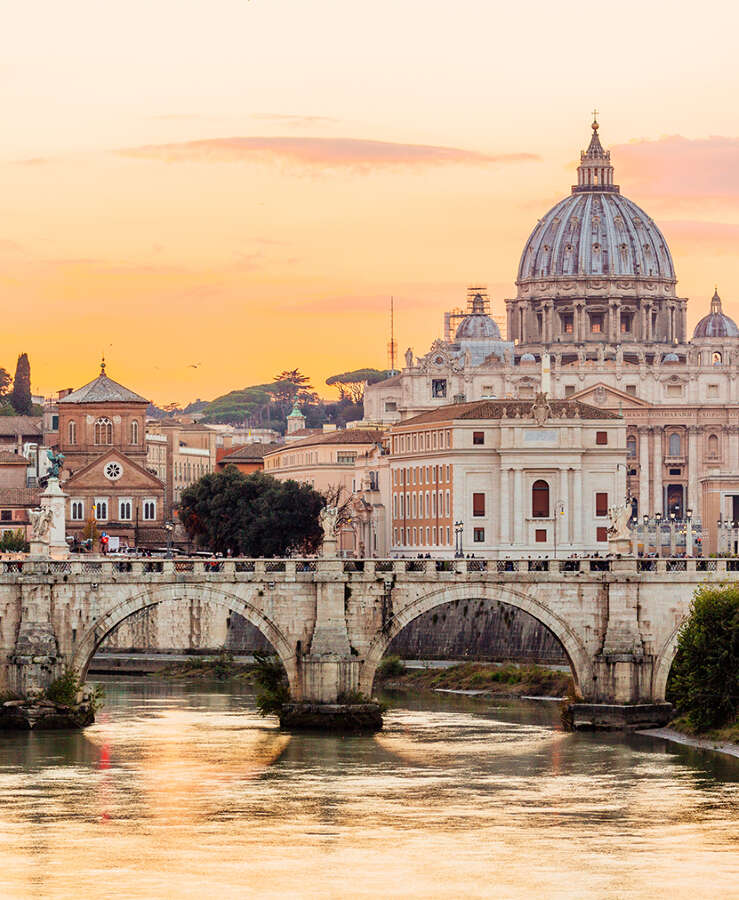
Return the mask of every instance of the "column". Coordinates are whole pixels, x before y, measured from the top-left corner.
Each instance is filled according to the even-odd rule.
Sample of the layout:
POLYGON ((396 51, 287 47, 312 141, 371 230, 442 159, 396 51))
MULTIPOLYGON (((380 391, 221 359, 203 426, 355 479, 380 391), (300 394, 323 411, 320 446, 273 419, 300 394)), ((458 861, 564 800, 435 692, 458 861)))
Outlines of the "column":
POLYGON ((620 343, 621 311, 621 305, 620 301, 615 301, 612 306, 613 326, 613 335, 611 339, 613 343, 620 343))
POLYGON ((581 342, 583 339, 583 303, 576 303, 574 306, 574 338, 576 342, 581 342))
POLYGON ((653 484, 653 511, 655 515, 658 512, 664 515, 662 474, 663 470, 663 430, 662 426, 653 426, 652 431, 652 442, 653 484))
POLYGON ((500 467, 500 494, 499 517, 499 540, 501 545, 510 543, 511 500, 509 486, 509 469, 500 467))
POLYGON ((575 468, 574 473, 573 509, 574 517, 574 542, 579 550, 582 546, 583 538, 583 518, 582 513, 584 501, 582 490, 582 472, 581 468, 575 468))
POLYGON ((731 425, 726 428, 729 434, 728 447, 728 472, 735 473, 739 471, 739 426, 731 425))
POLYGON ((513 514, 515 538, 515 543, 520 548, 524 540, 524 529, 525 521, 528 516, 528 506, 526 499, 523 495, 523 485, 522 470, 518 468, 514 469, 513 514))
POLYGON ((650 515, 651 507, 649 492, 649 484, 650 480, 649 471, 649 447, 650 433, 651 429, 647 426, 638 426, 639 442, 639 506, 640 520, 644 514, 650 515))
POLYGON ((565 515, 559 516, 555 507, 555 513, 557 524, 557 540, 559 545, 569 544, 569 524, 571 512, 570 507, 568 478, 569 470, 565 468, 560 470, 560 493, 559 500, 563 505, 565 515))
POLYGON ((698 452, 699 426, 692 425, 687 428, 688 434, 688 488, 687 507, 693 510, 693 515, 697 517, 699 512, 698 509, 698 452))

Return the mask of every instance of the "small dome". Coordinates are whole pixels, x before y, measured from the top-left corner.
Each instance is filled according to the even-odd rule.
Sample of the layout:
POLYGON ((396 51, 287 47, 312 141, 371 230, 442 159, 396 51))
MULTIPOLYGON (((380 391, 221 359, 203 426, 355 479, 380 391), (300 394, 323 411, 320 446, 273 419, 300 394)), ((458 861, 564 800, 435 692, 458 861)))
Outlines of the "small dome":
POLYGON ((535 358, 533 354, 527 352, 522 355, 520 359, 520 364, 530 364, 536 362, 535 358))
POLYGON ((669 364, 679 363, 679 358, 677 354, 673 353, 667 353, 663 358, 663 363, 671 363, 669 364))
POLYGON ((488 315, 477 313, 472 313, 464 318, 456 330, 455 341, 478 340, 487 340, 500 341, 501 337, 499 329, 495 323, 488 315))
POLYGON ((739 337, 739 329, 731 318, 722 313, 721 300, 716 290, 711 301, 710 313, 699 321, 694 330, 693 338, 734 338, 739 337))

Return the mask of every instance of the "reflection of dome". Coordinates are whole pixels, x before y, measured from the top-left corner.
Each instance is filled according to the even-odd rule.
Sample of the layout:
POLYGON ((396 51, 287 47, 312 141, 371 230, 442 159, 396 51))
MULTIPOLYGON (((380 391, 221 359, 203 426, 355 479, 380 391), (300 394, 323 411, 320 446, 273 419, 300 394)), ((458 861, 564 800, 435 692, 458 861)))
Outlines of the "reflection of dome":
POLYGON ((652 219, 634 203, 621 195, 618 185, 614 185, 609 151, 604 151, 598 137, 598 124, 594 121, 592 138, 588 150, 581 154, 577 185, 573 186, 571 195, 561 201, 539 220, 524 248, 518 272, 518 282, 551 278, 596 277, 640 277, 664 279, 674 284, 675 276, 671 255, 664 237, 652 219))
POLYGON ((520 358, 520 364, 530 364, 536 362, 535 358, 533 354, 527 352, 523 354, 520 358))
POLYGON ((495 322, 484 312, 484 300, 480 294, 476 294, 472 302, 472 312, 464 318, 458 327, 455 336, 455 341, 478 340, 488 340, 501 341, 500 330, 495 322))
POLYGON ((673 353, 666 353, 663 359, 663 363, 679 363, 679 358, 677 354, 673 353))
POLYGON ((711 301, 710 313, 699 321, 694 330, 693 338, 724 338, 729 337, 734 338, 739 337, 739 330, 733 320, 722 313, 721 300, 716 290, 711 301))

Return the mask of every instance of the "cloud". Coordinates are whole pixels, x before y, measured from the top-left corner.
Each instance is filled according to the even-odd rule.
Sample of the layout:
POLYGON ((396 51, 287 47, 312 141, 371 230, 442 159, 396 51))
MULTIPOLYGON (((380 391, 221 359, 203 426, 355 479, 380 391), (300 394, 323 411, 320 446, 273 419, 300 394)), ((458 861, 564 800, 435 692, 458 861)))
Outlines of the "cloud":
POLYGON ((255 120, 275 122, 298 128, 316 125, 335 124, 341 120, 334 117, 315 115, 303 115, 272 113, 256 113, 251 115, 251 118, 255 120))
POLYGON ((399 143, 353 138, 277 137, 235 137, 143 146, 119 150, 123 156, 169 162, 215 162, 284 161, 310 167, 326 169, 347 169, 364 172, 376 169, 451 164, 491 165, 533 161, 540 157, 527 153, 488 154, 452 147, 399 143))
POLYGON ((654 196, 674 201, 676 205, 698 201, 739 200, 739 138, 713 136, 703 139, 689 139, 676 134, 653 140, 642 140, 614 146, 612 156, 616 171, 616 181, 628 186, 628 193, 654 196))
POLYGON ((718 255, 735 254, 739 235, 739 224, 710 221, 680 220, 660 220, 660 227, 664 232, 670 246, 680 247, 681 254, 692 253, 698 253, 702 255, 718 255))

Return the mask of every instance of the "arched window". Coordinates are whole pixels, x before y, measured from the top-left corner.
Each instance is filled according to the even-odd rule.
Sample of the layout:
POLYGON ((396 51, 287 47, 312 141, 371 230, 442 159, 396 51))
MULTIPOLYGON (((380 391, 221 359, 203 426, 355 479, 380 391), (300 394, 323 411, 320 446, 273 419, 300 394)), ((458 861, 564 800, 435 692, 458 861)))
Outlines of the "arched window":
POLYGON ((68 442, 70 445, 74 445, 77 443, 76 424, 75 420, 68 423, 68 442))
POLYGON ((671 457, 679 457, 681 454, 681 439, 679 433, 673 433, 669 435, 668 446, 668 455, 671 457))
POLYGON ((96 420, 94 426, 94 443, 97 445, 109 445, 113 443, 112 428, 112 421, 106 417, 101 417, 96 420))
POLYGON ((137 420, 133 420, 131 423, 130 434, 130 443, 133 445, 138 445, 139 441, 139 424, 137 420))
POLYGON ((708 457, 714 459, 718 458, 719 454, 719 449, 718 436, 715 434, 711 434, 708 438, 708 457))
POLYGON ((631 436, 627 438, 627 457, 631 458, 635 458, 637 454, 637 442, 635 437, 631 436))
POLYGON ((536 480, 532 486, 532 516, 545 518, 549 517, 549 486, 547 482, 543 480, 536 480))

